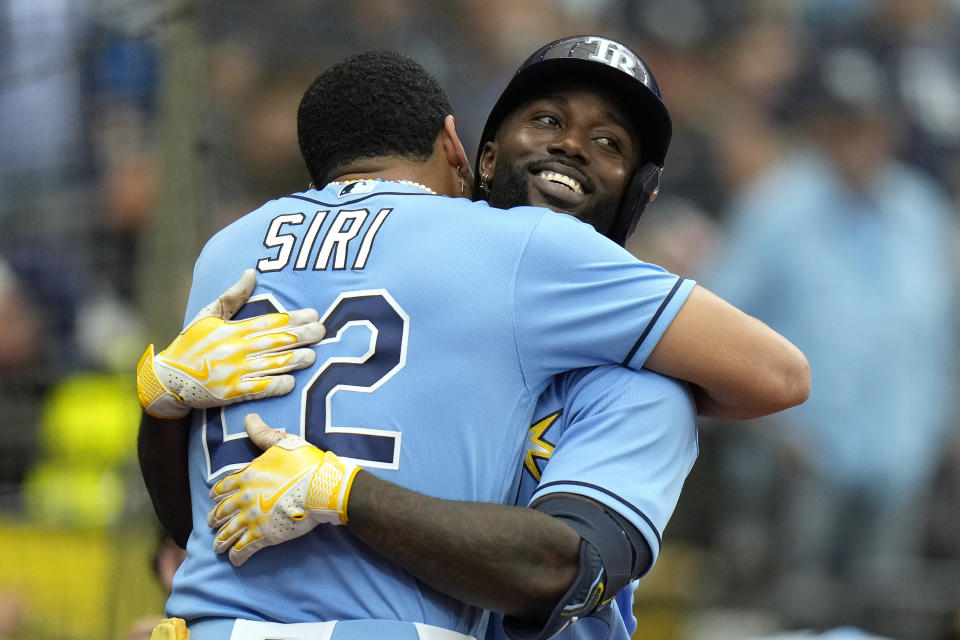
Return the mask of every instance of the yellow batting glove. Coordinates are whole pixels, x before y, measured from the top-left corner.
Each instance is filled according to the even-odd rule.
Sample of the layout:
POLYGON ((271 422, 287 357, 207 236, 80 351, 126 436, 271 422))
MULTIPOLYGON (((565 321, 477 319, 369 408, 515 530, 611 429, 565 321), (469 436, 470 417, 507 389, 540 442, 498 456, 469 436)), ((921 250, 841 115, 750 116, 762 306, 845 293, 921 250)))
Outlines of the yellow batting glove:
POLYGON ((151 633, 150 640, 189 640, 190 634, 183 619, 179 618, 170 618, 161 620, 151 633))
POLYGON ((215 301, 202 310, 165 350, 155 355, 153 345, 149 346, 139 362, 137 372, 138 397, 142 408, 155 418, 182 418, 193 408, 207 408, 290 393, 294 386, 293 376, 281 374, 311 366, 315 360, 314 350, 306 347, 323 339, 325 331, 314 309, 303 309, 285 313, 271 313, 235 322, 228 319, 246 302, 256 283, 253 270, 247 270, 241 280, 215 301))
POLYGON ((214 485, 210 494, 216 506, 208 513, 207 522, 213 528, 219 528, 213 544, 216 553, 229 552, 229 559, 234 566, 240 566, 260 549, 294 539, 307 533, 319 524, 345 524, 347 520, 347 504, 350 488, 360 467, 343 461, 331 452, 321 450, 297 436, 269 428, 255 413, 245 419, 245 425, 252 441, 267 451, 239 471, 225 477, 214 485))

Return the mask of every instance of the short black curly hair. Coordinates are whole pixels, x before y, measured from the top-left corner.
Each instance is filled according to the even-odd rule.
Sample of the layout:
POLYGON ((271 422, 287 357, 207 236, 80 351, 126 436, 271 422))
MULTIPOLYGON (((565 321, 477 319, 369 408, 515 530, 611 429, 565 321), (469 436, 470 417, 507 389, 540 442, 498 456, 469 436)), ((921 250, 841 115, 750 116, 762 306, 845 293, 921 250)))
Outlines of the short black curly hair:
POLYGON ((321 188, 335 176, 335 169, 360 158, 395 156, 425 161, 432 155, 436 138, 443 126, 445 116, 453 112, 448 97, 438 82, 418 63, 398 53, 386 51, 372 51, 351 56, 332 66, 315 79, 302 98, 298 111, 297 121, 299 146, 314 185, 321 188))

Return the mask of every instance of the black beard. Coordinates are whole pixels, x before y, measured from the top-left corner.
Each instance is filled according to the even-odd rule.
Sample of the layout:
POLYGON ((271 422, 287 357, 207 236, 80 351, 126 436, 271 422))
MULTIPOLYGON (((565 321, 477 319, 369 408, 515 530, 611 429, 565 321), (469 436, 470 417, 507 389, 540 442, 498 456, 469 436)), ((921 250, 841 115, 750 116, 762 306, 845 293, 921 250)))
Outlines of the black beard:
MULTIPOLYGON (((527 206, 531 204, 527 186, 527 172, 524 168, 516 167, 510 167, 495 172, 491 180, 488 202, 492 207, 507 209, 517 206, 527 206)), ((593 207, 578 214, 570 214, 582 221, 591 225, 601 234, 607 235, 612 227, 619 205, 619 201, 612 197, 603 197, 596 202, 593 207)), ((544 197, 551 209, 566 213, 563 203, 544 193, 544 197)))
POLYGON ((530 205, 525 172, 520 168, 511 167, 494 173, 491 179, 488 202, 491 206, 504 209, 508 209, 517 206, 525 206, 530 205))

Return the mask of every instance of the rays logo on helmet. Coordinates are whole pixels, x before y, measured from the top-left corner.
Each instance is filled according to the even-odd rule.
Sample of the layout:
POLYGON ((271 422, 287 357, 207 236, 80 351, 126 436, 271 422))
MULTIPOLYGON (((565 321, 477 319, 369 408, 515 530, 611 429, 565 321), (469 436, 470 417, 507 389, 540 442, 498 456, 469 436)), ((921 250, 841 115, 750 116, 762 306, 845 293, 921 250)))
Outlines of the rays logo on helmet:
POLYGON ((593 36, 586 39, 586 44, 597 44, 597 51, 590 55, 590 59, 602 62, 619 69, 637 78, 638 71, 641 75, 640 80, 647 83, 645 67, 631 51, 614 41, 599 37, 593 36))

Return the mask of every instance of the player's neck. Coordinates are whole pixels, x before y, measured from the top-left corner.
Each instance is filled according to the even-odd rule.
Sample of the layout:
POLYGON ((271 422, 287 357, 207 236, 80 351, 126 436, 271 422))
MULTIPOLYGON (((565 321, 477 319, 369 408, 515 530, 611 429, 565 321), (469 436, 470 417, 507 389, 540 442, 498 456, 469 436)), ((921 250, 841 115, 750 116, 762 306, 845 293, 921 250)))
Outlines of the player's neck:
POLYGON ((390 161, 374 159, 366 159, 352 163, 338 172, 337 176, 333 178, 331 182, 343 182, 361 179, 377 179, 389 181, 399 181, 403 180, 420 183, 430 186, 431 177, 428 172, 423 171, 424 166, 402 160, 396 161, 390 161))
POLYGON ((340 168, 330 182, 344 182, 361 179, 377 179, 389 181, 404 181, 421 184, 439 193, 443 193, 441 186, 443 182, 439 175, 436 164, 432 158, 426 162, 411 161, 403 158, 364 158, 348 164, 340 168))

